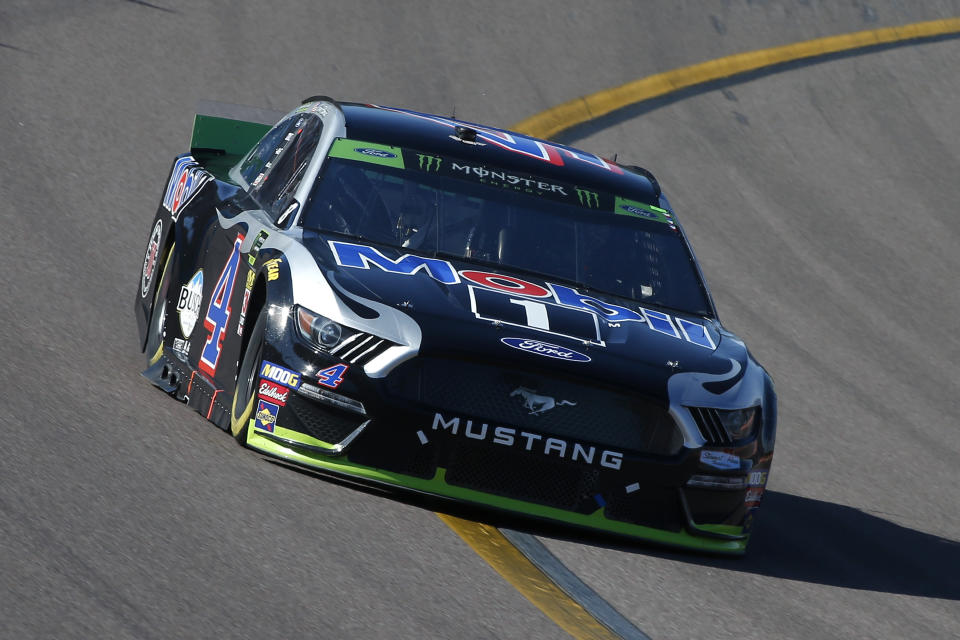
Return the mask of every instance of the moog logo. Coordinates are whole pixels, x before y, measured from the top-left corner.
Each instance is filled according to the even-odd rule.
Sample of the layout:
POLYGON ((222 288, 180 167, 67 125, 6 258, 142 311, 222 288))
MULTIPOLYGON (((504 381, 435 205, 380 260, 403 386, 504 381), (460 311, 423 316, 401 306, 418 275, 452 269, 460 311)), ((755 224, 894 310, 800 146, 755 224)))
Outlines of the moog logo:
POLYGON ((286 386, 295 389, 299 386, 300 380, 300 375, 292 371, 268 361, 264 361, 260 373, 261 377, 286 386))
POLYGON ((548 357, 577 362, 587 362, 591 361, 591 357, 573 350, 537 340, 522 338, 502 338, 501 342, 513 348, 548 357))

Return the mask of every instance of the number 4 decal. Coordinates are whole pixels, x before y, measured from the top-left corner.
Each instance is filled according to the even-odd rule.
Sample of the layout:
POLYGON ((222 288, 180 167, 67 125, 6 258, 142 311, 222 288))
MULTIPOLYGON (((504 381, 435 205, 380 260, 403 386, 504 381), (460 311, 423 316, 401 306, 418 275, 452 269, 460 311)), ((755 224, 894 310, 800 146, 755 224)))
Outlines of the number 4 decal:
POLYGON ((319 380, 319 384, 331 388, 337 388, 343 380, 343 376, 350 366, 341 363, 332 367, 322 370, 317 373, 319 380))
POLYGON ((210 376, 214 376, 222 349, 222 344, 231 311, 230 300, 238 271, 240 255, 240 247, 244 239, 244 234, 238 234, 233 246, 232 251, 214 288, 204 321, 204 326, 208 334, 200 359, 199 368, 210 376))

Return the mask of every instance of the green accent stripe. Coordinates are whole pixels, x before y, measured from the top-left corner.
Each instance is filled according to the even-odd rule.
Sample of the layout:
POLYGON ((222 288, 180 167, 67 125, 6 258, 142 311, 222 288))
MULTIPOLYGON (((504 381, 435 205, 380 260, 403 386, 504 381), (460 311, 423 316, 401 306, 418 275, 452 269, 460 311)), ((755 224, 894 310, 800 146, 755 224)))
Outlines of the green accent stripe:
MULTIPOLYGON (((691 535, 683 531, 677 533, 608 519, 604 517, 602 508, 590 514, 579 514, 556 508, 493 495, 478 491, 450 485, 445 482, 445 470, 440 468, 432 479, 424 479, 351 463, 344 457, 331 458, 318 453, 287 447, 262 436, 254 429, 249 429, 246 444, 254 449, 310 467, 334 471, 355 477, 405 487, 423 492, 491 506, 520 513, 628 536, 668 545, 717 553, 742 554, 746 547, 746 540, 731 541, 710 539, 691 535)), ((289 439, 311 444, 317 442, 302 434, 277 427, 275 433, 289 439)), ((742 534, 742 528, 722 525, 704 525, 700 528, 723 533, 742 534)))

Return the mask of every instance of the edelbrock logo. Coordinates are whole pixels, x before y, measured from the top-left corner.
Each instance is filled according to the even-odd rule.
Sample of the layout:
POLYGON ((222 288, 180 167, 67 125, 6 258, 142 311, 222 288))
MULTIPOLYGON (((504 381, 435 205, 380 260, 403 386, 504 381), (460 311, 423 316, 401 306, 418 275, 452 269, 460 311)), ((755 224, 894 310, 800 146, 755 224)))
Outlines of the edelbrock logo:
POLYGON ((513 348, 552 358, 578 362, 587 362, 591 361, 591 357, 573 350, 537 340, 522 338, 502 338, 501 342, 513 348))
POLYGON ((381 150, 377 149, 369 148, 355 148, 354 151, 361 154, 382 158, 397 158, 396 154, 381 150))

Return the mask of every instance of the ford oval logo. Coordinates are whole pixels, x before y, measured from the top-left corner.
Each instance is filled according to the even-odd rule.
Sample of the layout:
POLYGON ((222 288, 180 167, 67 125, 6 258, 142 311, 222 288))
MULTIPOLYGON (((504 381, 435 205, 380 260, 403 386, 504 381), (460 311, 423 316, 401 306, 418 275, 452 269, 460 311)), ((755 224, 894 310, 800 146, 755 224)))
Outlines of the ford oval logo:
POLYGON ((587 362, 592 361, 590 357, 586 355, 570 349, 537 340, 522 338, 502 338, 501 342, 513 348, 540 355, 557 359, 578 362, 587 362))
POLYGON ((648 211, 629 205, 621 205, 622 209, 632 214, 641 216, 649 218, 656 218, 656 215, 648 211))
POLYGON ((370 156, 381 158, 397 158, 396 154, 381 150, 377 149, 369 148, 355 148, 354 151, 358 153, 370 156))

